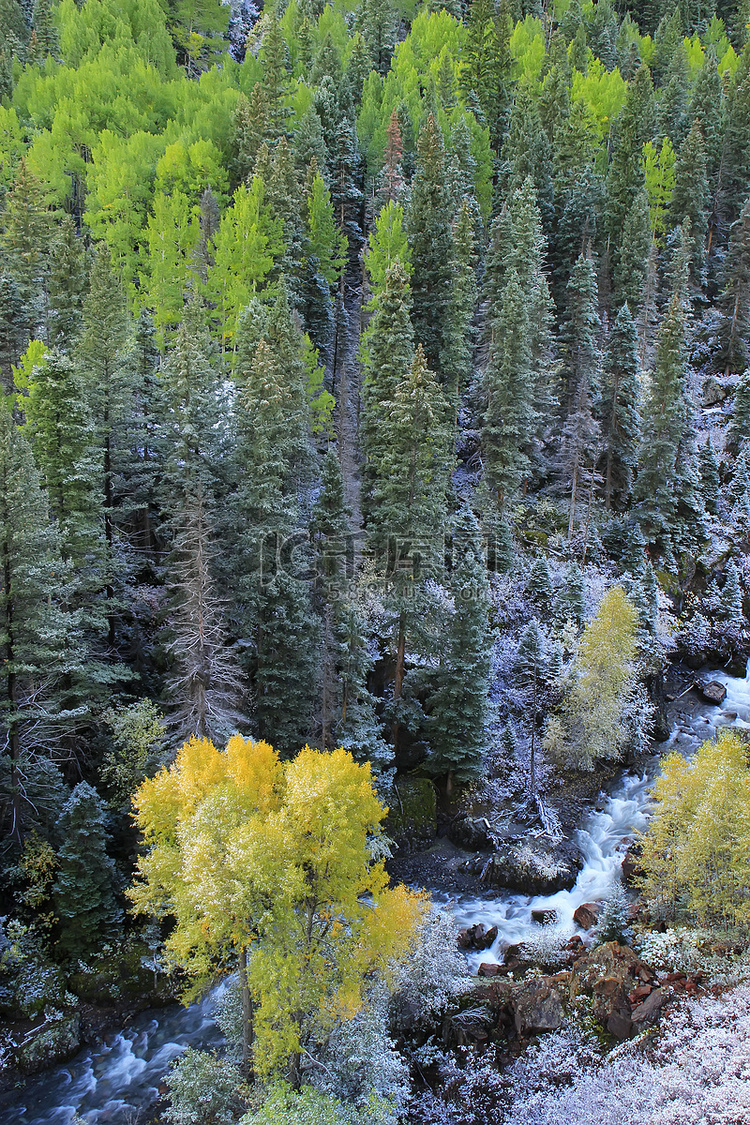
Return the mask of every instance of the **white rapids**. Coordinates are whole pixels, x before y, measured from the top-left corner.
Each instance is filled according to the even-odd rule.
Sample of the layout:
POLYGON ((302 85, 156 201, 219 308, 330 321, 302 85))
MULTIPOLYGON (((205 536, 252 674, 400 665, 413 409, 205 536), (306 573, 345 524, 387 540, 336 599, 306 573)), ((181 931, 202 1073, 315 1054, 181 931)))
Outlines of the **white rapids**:
MULTIPOLYGON (((83 1051, 66 1065, 51 1068, 22 1087, 0 1098, 0 1125, 69 1125, 76 1113, 89 1125, 128 1125, 156 1102, 168 1065, 190 1045, 205 1048, 218 1046, 223 1038, 212 1016, 212 1005, 220 985, 200 1003, 143 1013, 130 1028, 112 1037, 104 1047, 83 1051)), ((470 955, 470 964, 475 970, 482 961, 500 961, 504 949, 540 931, 531 918, 531 910, 555 910, 557 931, 575 933, 573 914, 578 905, 604 897, 621 864, 629 841, 647 823, 649 786, 659 763, 654 759, 653 768, 640 777, 625 773, 610 796, 579 830, 577 837, 585 862, 573 889, 548 896, 532 897, 516 894, 489 899, 463 899, 449 903, 461 927, 479 922, 499 928, 493 949, 470 955)), ((707 705, 679 719, 667 746, 688 754, 720 727, 730 725, 750 730, 750 679, 734 679, 721 672, 710 672, 709 677, 726 685, 728 697, 720 707, 707 705)))

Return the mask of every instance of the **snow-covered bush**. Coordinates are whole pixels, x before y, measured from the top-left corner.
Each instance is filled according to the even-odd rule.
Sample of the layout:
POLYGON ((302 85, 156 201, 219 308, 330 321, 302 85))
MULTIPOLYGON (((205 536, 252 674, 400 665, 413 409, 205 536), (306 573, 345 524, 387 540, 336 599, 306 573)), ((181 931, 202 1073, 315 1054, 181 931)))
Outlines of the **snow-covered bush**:
POLYGON ((528 938, 521 944, 520 953, 523 960, 532 962, 542 967, 551 969, 564 963, 567 958, 565 946, 573 932, 573 928, 560 928, 555 925, 542 925, 528 938))
POLYGON ((241 1094, 243 1082, 242 1076, 236 1066, 212 1053, 188 1048, 183 1056, 175 1062, 166 1077, 169 1106, 164 1112, 164 1118, 171 1125, 234 1125, 246 1105, 241 1094))
POLYGON ((399 967, 398 985, 392 1000, 392 1017, 397 1028, 411 1026, 415 1020, 440 1014, 448 1007, 449 1003, 472 987, 468 973, 466 960, 457 948, 457 928, 454 918, 445 912, 433 907, 420 930, 419 943, 412 959, 399 967))
POLYGON ((307 1080, 322 1093, 361 1109, 377 1102, 379 1118, 386 1125, 395 1125, 400 1110, 406 1102, 409 1092, 408 1067, 388 1034, 388 991, 382 986, 370 994, 366 1004, 353 1018, 337 1023, 321 1050, 303 1057, 302 1066, 307 1072, 307 1080))
POLYGON ((750 952, 746 951, 737 955, 728 953, 723 943, 714 932, 686 927, 674 927, 660 933, 649 931, 639 937, 637 947, 642 959, 654 969, 663 972, 677 971, 688 974, 701 972, 710 983, 728 987, 750 980, 750 952))

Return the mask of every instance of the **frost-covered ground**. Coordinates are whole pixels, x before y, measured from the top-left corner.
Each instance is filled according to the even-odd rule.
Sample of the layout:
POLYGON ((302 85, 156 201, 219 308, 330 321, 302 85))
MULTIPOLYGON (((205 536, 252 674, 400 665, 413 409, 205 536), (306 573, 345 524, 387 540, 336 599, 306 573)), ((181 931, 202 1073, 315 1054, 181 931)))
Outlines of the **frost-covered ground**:
POLYGON ((649 1037, 623 1044, 604 1057, 595 1036, 584 1034, 577 1024, 567 1025, 558 1033, 547 1036, 509 1067, 495 1066, 489 1055, 477 1058, 473 1053, 444 1056, 438 1066, 439 1080, 433 1090, 412 1097, 407 1118, 411 1125, 644 1125, 750 1125, 750 987, 742 985, 716 999, 710 997, 686 1002, 670 1011, 656 1039, 649 1037))
POLYGON ((560 1125, 574 1121, 584 1125, 748 1125, 750 1121, 750 987, 742 986, 717 999, 707 998, 690 1002, 669 1015, 655 1049, 636 1043, 625 1044, 598 1063, 575 1033, 569 1032, 548 1037, 513 1068, 512 1084, 517 1092, 505 1125, 560 1125))

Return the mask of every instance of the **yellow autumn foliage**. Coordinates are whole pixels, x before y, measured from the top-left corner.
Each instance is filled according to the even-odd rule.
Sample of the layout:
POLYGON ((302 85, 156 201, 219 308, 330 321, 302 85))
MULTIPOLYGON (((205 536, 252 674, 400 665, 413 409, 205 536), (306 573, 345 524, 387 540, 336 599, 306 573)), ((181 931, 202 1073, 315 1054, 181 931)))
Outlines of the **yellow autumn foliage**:
POLYGON ((306 746, 294 760, 282 763, 271 746, 234 735, 223 752, 205 739, 192 739, 181 748, 172 766, 141 785, 134 797, 135 819, 150 850, 138 860, 138 878, 129 892, 135 912, 173 916, 176 923, 166 943, 171 956, 195 979, 195 991, 236 958, 247 959, 247 985, 252 997, 255 1071, 263 1078, 283 1069, 311 1036, 325 1033, 337 1019, 351 1018, 361 1007, 363 985, 373 972, 387 973, 389 965, 409 952, 426 908, 424 898, 402 887, 391 888, 382 862, 370 860, 370 841, 379 835, 385 812, 374 791, 369 764, 360 765, 342 748, 327 754, 306 746))
POLYGON ((653 790, 656 805, 650 825, 642 840, 640 885, 656 914, 673 919, 683 911, 704 925, 745 925, 750 919, 750 770, 748 766, 748 745, 736 731, 721 730, 717 740, 704 742, 690 761, 675 752, 666 758, 653 790))

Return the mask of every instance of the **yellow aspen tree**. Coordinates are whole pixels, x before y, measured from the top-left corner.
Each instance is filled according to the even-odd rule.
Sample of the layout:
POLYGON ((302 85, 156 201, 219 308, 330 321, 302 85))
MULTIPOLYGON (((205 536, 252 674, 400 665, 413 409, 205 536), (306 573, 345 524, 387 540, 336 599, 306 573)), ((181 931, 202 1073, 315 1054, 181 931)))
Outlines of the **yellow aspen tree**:
POLYGON ((214 976, 238 962, 245 1021, 244 1064, 264 1079, 285 1073, 296 1086, 299 1082, 299 1061, 308 1041, 326 1034, 337 1020, 351 1018, 362 1006, 364 985, 374 972, 387 975, 389 963, 408 954, 425 909, 423 898, 402 887, 390 888, 382 859, 374 858, 385 812, 373 789, 369 763, 359 766, 343 748, 327 754, 307 747, 292 761, 282 763, 268 743, 247 741, 237 734, 221 752, 205 739, 192 739, 181 748, 173 765, 142 785, 134 796, 135 817, 150 851, 138 861, 138 879, 129 892, 136 911, 175 919, 166 949, 194 980, 193 995, 214 976))

